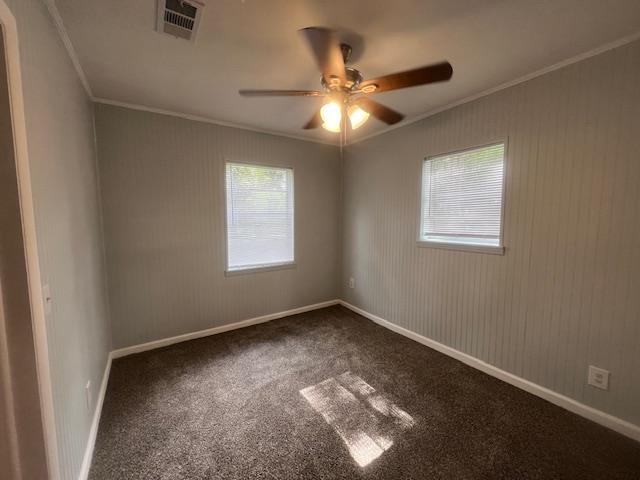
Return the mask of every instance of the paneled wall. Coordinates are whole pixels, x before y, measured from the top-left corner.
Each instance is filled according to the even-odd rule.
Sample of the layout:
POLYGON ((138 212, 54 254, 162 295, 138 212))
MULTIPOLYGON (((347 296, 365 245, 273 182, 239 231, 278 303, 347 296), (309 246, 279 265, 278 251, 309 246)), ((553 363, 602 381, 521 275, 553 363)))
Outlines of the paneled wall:
POLYGON ((62 479, 76 479, 80 470, 108 354, 111 350, 98 187, 94 145, 92 105, 82 85, 45 5, 42 0, 6 0, 16 19, 18 29, 30 168, 35 209, 40 267, 43 282, 48 283, 53 297, 52 313, 47 316, 48 343, 54 400, 55 418, 62 479), (89 380, 92 386, 91 406, 87 407, 85 386, 89 380))
POLYGON ((635 42, 349 147, 344 167, 344 196, 342 297, 351 303, 396 324, 464 352, 531 381, 636 424, 640 424, 640 164, 640 42, 635 42), (504 239, 507 253, 503 256, 417 247, 421 161, 426 156, 507 138, 508 142, 504 239), (585 385, 588 364, 611 370, 610 392, 585 385), (355 277, 355 289, 348 288, 348 278, 355 277))
POLYGON ((337 298, 339 290, 339 235, 338 230, 340 166, 336 147, 258 133, 151 113, 97 104, 97 130, 114 346, 118 348, 195 331, 337 298), (293 167, 295 190, 295 268, 225 277, 224 161, 235 161, 293 167))

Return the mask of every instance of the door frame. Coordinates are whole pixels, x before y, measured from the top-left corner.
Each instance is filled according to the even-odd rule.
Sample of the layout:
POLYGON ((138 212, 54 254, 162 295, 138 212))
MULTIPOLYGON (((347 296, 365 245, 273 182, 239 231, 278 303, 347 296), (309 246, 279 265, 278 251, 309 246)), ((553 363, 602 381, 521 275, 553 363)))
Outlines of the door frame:
POLYGON ((46 323, 37 244, 36 227, 27 144, 27 134, 22 86, 18 31, 15 17, 4 0, 0 0, 0 21, 4 42, 7 76, 14 142, 14 151, 18 181, 18 189, 27 269, 29 293, 32 321, 41 412, 47 461, 48 476, 50 480, 59 480, 59 465, 51 373, 48 348, 46 323))

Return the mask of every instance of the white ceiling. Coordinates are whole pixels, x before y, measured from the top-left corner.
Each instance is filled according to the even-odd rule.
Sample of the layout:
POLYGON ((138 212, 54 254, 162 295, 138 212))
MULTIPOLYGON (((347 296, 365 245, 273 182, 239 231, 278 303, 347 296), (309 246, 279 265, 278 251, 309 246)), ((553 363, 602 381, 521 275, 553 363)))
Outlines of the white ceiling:
MULTIPOLYGON (((375 99, 405 114, 408 121, 430 111, 510 81, 640 31, 640 0, 287 0, 203 0, 207 3, 195 44, 155 32, 156 0, 55 0, 95 97, 163 109, 285 134, 337 141, 337 135, 321 130, 305 131, 300 128, 319 106, 319 98, 242 98, 236 93, 239 88, 319 89, 319 72, 297 29, 308 26, 330 26, 358 33, 364 48, 355 44, 355 65, 368 78, 448 59, 455 71, 451 82, 379 94, 375 99)), ((372 119, 353 136, 370 135, 387 127, 372 119)))

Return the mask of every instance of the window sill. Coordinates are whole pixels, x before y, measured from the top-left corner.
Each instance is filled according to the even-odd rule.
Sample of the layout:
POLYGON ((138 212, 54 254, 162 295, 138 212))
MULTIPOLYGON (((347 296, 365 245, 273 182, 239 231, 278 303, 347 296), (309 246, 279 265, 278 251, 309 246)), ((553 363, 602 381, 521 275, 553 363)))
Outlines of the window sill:
POLYGON ((505 251, 505 246, 482 245, 447 242, 440 242, 424 240, 419 240, 417 243, 418 247, 442 249, 478 253, 498 255, 504 255, 505 251))
POLYGON ((286 263, 276 264, 254 267, 244 268, 240 268, 231 270, 227 269, 224 274, 228 277, 233 276, 265 272, 296 268, 296 262, 288 262, 286 263))

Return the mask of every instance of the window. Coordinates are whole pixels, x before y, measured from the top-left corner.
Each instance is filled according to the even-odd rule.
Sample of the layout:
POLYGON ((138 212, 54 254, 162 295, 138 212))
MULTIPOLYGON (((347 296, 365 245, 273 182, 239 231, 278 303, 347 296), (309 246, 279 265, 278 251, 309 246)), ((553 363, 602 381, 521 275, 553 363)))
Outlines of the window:
POLYGON ((234 163, 227 163, 226 168, 227 249, 228 262, 227 271, 236 271, 292 264, 294 260, 294 207, 293 174, 292 169, 234 163))
POLYGON ((424 162, 422 177, 422 200, 420 242, 442 246, 460 246, 474 250, 502 253, 503 249, 501 242, 504 171, 504 144, 501 143, 427 158, 424 162))

